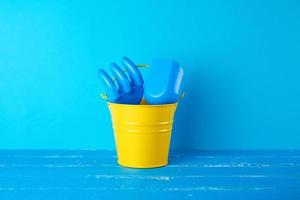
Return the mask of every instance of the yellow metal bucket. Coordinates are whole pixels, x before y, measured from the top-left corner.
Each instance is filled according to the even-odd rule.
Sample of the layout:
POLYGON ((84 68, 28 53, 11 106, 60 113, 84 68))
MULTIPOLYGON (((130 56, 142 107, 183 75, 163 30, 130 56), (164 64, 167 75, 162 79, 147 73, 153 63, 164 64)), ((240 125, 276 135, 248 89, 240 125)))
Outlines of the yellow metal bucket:
POLYGON ((173 104, 155 105, 132 105, 108 103, 112 119, 115 140, 118 158, 118 163, 123 166, 135 168, 152 168, 168 165, 168 158, 170 143, 174 114, 176 110, 177 103, 173 104))

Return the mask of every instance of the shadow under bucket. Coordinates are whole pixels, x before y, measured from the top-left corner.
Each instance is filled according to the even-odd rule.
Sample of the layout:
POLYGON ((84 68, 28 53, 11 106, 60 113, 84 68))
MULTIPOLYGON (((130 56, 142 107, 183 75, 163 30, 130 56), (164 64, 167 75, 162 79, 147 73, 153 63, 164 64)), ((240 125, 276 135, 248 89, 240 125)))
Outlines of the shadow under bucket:
POLYGON ((108 103, 111 115, 114 132, 114 135, 118 158, 118 163, 123 166, 135 168, 151 168, 164 166, 168 164, 168 157, 174 116, 176 109, 178 103, 159 105, 132 105, 108 103))

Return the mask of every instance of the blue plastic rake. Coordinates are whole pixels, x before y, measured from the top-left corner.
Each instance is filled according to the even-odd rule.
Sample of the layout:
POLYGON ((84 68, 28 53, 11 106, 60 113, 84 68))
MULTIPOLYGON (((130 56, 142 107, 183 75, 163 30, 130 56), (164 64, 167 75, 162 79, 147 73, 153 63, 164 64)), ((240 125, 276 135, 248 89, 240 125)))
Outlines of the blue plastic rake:
POLYGON ((148 65, 136 65, 130 60, 126 57, 123 57, 122 64, 125 68, 121 69, 117 64, 113 63, 111 65, 111 70, 115 78, 111 78, 103 69, 98 70, 98 75, 102 82, 105 88, 106 94, 101 93, 101 97, 109 102, 115 103, 126 104, 139 104, 143 97, 143 88, 144 82, 141 74, 138 67, 145 67, 148 65), (128 76, 124 73, 127 72, 128 76))

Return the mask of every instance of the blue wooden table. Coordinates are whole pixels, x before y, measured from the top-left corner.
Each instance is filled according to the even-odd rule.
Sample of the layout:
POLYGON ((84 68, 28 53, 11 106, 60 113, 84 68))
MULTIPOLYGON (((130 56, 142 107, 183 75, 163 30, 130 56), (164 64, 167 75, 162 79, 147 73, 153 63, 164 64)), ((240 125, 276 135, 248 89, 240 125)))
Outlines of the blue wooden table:
POLYGON ((43 200, 54 199, 70 199, 74 200, 83 199, 204 199, 300 199, 300 151, 203 151, 172 153, 170 157, 170 164, 166 167, 151 169, 133 169, 121 167, 115 163, 117 158, 114 152, 102 151, 39 151, 1 150, 0 155, 0 199, 39 199, 43 200))

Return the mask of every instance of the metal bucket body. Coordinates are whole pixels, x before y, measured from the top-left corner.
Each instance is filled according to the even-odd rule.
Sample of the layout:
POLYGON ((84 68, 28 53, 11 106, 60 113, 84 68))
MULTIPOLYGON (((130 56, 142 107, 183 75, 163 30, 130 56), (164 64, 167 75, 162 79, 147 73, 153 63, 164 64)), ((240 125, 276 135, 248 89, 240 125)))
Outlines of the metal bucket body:
POLYGON ((135 168, 152 168, 168 165, 168 157, 174 116, 176 109, 178 103, 159 105, 132 105, 108 103, 111 114, 118 157, 118 163, 123 166, 135 168))

